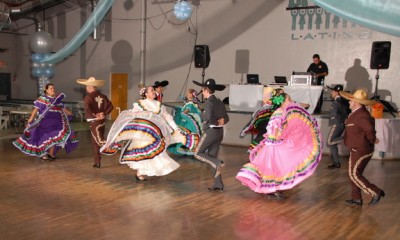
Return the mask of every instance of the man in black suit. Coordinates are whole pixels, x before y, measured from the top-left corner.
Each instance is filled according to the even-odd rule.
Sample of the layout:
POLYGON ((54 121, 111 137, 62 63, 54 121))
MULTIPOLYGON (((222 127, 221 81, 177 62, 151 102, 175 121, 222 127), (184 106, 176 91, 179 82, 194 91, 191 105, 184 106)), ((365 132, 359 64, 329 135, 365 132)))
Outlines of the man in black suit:
POLYGON ((326 87, 331 90, 331 97, 333 100, 329 112, 329 121, 330 131, 328 135, 327 141, 327 145, 330 150, 331 154, 332 161, 332 165, 328 166, 329 169, 336 169, 341 167, 341 164, 338 149, 338 145, 343 142, 343 134, 345 127, 344 123, 347 117, 350 112, 348 101, 341 97, 339 92, 344 90, 342 85, 336 85, 332 88, 328 86, 326 87))
POLYGON ((214 170, 214 185, 208 189, 215 192, 223 192, 224 186, 221 175, 221 169, 224 165, 224 162, 218 159, 217 157, 223 138, 224 132, 223 127, 229 120, 225 106, 221 100, 217 98, 214 94, 215 91, 221 91, 225 89, 225 86, 217 84, 214 79, 209 79, 203 84, 193 80, 194 84, 201 86, 203 95, 206 100, 204 104, 204 110, 202 114, 203 130, 203 134, 194 155, 196 159, 208 163, 214 170))

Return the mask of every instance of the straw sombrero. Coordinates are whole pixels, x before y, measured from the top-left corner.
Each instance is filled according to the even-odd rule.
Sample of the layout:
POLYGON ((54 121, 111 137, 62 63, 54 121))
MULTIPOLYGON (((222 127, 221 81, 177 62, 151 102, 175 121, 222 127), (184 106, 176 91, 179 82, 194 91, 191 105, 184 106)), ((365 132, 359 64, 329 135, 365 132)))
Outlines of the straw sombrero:
POLYGON ((77 82, 77 83, 89 86, 93 86, 97 87, 104 86, 105 82, 104 80, 98 80, 93 77, 91 77, 87 79, 80 79, 76 80, 77 82))
POLYGON ((347 92, 341 91, 339 93, 341 96, 349 100, 357 102, 363 105, 373 105, 377 103, 377 102, 373 100, 369 100, 367 94, 364 90, 358 90, 353 93, 355 94, 351 94, 347 92))

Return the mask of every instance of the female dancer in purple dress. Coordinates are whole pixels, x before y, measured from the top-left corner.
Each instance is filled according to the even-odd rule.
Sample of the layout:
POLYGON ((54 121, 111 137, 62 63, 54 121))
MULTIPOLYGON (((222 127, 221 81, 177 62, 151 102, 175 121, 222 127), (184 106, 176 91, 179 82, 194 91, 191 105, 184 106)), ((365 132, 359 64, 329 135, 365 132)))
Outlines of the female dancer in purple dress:
POLYGON ((62 101, 65 96, 63 93, 56 95, 54 84, 47 84, 44 91, 44 95, 39 97, 34 103, 34 108, 29 119, 26 127, 22 136, 17 139, 13 142, 14 146, 24 153, 28 155, 41 157, 44 160, 55 160, 57 151, 61 148, 65 148, 66 152, 68 153, 75 149, 78 145, 79 141, 69 124, 69 117, 73 114, 69 110, 65 108, 62 101))

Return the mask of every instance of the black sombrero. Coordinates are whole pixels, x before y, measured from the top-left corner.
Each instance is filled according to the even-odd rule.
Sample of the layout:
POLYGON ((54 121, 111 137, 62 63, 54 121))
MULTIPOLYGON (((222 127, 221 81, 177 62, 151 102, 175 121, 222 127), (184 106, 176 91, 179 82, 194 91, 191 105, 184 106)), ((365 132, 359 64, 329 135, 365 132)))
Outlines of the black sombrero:
POLYGON ((194 80, 193 79, 193 83, 197 85, 202 87, 206 87, 210 89, 211 90, 216 91, 220 91, 224 90, 226 86, 220 84, 216 84, 215 80, 210 78, 205 81, 205 83, 201 83, 194 80))
POLYGON ((164 81, 157 81, 153 84, 153 88, 156 88, 160 86, 165 87, 170 83, 166 80, 162 80, 164 81))
POLYGON ((333 87, 329 87, 331 86, 326 85, 327 88, 333 91, 337 91, 338 92, 343 91, 343 85, 336 85, 333 87))

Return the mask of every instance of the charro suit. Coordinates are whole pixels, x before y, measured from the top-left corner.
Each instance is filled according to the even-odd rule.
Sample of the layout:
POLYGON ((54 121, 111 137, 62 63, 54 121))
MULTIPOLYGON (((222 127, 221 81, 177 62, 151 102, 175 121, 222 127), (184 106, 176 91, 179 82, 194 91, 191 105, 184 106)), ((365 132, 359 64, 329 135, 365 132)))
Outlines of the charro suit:
MULTIPOLYGON (((111 102, 105 95, 97 91, 95 91, 86 95, 84 99, 84 105, 85 115, 86 119, 93 119, 97 113, 103 112, 106 117, 113 110, 113 106, 111 102)), ((90 121, 90 129, 92 137, 92 147, 94 154, 94 164, 100 164, 101 162, 100 147, 105 144, 105 139, 104 135, 105 131, 105 119, 102 120, 90 121)))
POLYGON ((363 175, 364 170, 372 156, 374 151, 374 144, 376 140, 375 121, 365 107, 364 105, 351 113, 348 118, 345 125, 344 144, 350 148, 349 171, 349 176, 351 181, 352 191, 352 200, 362 200, 361 190, 368 194, 372 195, 374 197, 381 194, 382 190, 375 185, 369 182, 363 175))
POLYGON ((330 150, 332 159, 335 166, 340 167, 340 159, 338 151, 338 144, 342 143, 343 138, 342 136, 345 129, 344 123, 350 111, 348 102, 340 96, 337 96, 332 103, 329 112, 329 121, 330 131, 328 135, 327 141, 327 145, 330 150))
MULTIPOLYGON (((203 134, 194 155, 196 159, 207 163, 215 170, 223 163, 221 160, 217 159, 217 157, 223 137, 223 127, 218 125, 218 119, 224 118, 225 125, 230 120, 227 114, 225 106, 221 100, 217 98, 213 95, 210 95, 208 99, 205 101, 204 110, 202 114, 203 128, 203 134)), ((215 178, 213 188, 224 188, 221 175, 215 178)))

